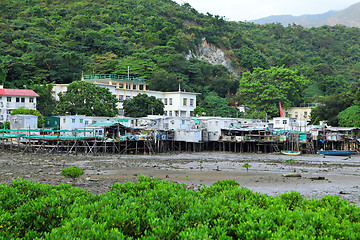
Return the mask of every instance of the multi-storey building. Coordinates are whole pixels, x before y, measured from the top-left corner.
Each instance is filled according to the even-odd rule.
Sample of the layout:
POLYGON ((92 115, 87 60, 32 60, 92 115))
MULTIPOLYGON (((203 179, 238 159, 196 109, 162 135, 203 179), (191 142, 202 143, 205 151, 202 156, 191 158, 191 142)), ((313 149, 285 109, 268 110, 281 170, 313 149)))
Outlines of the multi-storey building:
MULTIPOLYGON (((119 115, 123 115, 123 101, 132 99, 134 97, 139 94, 145 94, 156 97, 157 99, 161 99, 164 104, 165 116, 175 116, 188 117, 193 116, 194 110, 196 106, 196 97, 199 93, 186 92, 181 90, 174 92, 164 92, 147 90, 144 78, 122 76, 120 75, 83 75, 82 80, 87 82, 94 83, 95 85, 108 88, 113 95, 119 100, 118 107, 119 111, 119 115)), ((68 84, 54 84, 53 92, 57 101, 59 93, 65 94, 68 84)))
POLYGON ((25 109, 35 109, 36 111, 36 98, 40 96, 33 91, 34 90, 24 89, 4 89, 2 84, 1 86, 0 84, 0 122, 10 121, 10 117, 11 113, 14 109, 21 108, 21 107, 25 109))

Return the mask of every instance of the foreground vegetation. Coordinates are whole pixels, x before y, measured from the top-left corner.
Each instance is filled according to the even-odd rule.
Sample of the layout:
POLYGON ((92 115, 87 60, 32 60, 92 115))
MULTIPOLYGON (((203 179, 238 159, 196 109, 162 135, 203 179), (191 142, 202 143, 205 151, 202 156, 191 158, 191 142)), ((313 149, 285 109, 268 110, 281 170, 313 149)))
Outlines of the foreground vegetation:
POLYGON ((141 175, 136 183, 115 183, 107 194, 95 195, 78 188, 72 188, 71 184, 63 184, 55 186, 30 182, 26 180, 14 180, 10 185, 0 184, 0 239, 12 239, 16 238, 33 239, 41 238, 48 239, 73 239, 77 238, 102 239, 135 239, 139 238, 160 239, 209 239, 213 238, 224 239, 358 239, 360 235, 360 208, 341 199, 337 196, 308 200, 295 192, 283 194, 278 197, 270 197, 242 188, 233 180, 220 181, 209 187, 203 187, 198 191, 188 190, 184 185, 163 181, 156 178, 151 178, 141 175))

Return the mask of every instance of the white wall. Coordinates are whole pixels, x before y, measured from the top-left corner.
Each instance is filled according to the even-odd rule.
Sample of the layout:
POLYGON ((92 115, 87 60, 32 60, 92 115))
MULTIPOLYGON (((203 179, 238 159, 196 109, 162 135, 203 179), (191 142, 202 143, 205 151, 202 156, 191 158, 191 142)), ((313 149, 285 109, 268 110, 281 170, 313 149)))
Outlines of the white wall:
MULTIPOLYGON (((115 85, 111 85, 102 83, 94 83, 95 85, 108 88, 113 95, 119 100, 118 107, 120 113, 123 113, 123 100, 129 100, 131 99, 140 93, 142 94, 146 93, 148 96, 152 96, 163 101, 165 114, 167 116, 177 116, 188 117, 193 116, 193 112, 196 106, 196 97, 199 93, 183 92, 180 91, 176 92, 167 92, 153 91, 134 89, 119 88, 115 85)), ((58 93, 65 93, 67 89, 68 84, 54 84, 53 91, 54 96, 56 100, 59 100, 58 93)))
POLYGON ((0 96, 0 122, 10 121, 10 116, 12 111, 15 109, 19 108, 32 109, 36 110, 36 97, 20 96, 1 95, 3 96, 0 96))
POLYGON ((38 116, 30 115, 14 115, 10 117, 10 127, 12 130, 27 129, 38 129, 38 116))
POLYGON ((85 115, 74 115, 70 116, 59 116, 60 120, 60 130, 73 130, 86 127, 85 126, 85 115))

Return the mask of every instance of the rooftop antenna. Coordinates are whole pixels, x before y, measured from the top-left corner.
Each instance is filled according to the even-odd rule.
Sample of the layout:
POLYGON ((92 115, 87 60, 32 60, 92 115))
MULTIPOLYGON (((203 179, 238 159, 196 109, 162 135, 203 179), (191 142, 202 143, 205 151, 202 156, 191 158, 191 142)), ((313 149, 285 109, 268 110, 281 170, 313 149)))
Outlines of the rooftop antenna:
POLYGON ((84 81, 84 75, 82 70, 82 74, 81 81, 84 81))
POLYGON ((181 92, 181 87, 179 82, 179 92, 181 92))

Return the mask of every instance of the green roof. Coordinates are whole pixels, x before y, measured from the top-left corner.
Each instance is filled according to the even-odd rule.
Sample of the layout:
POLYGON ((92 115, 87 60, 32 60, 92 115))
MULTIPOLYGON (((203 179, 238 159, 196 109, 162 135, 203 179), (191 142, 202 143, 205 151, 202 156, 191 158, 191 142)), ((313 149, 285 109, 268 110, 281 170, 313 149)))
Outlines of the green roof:
POLYGON ((12 138, 16 138, 25 136, 25 134, 0 134, 0 139, 6 138, 4 139, 12 138))
POLYGON ((93 130, 59 130, 41 129, 21 129, 17 130, 5 129, 0 129, 0 135, 3 132, 28 132, 26 133, 33 132, 47 132, 54 133, 69 132, 74 133, 93 132, 93 130))
POLYGON ((145 78, 141 77, 137 77, 124 75, 108 74, 97 74, 93 75, 84 75, 83 77, 85 81, 88 80, 94 81, 94 80, 98 81, 105 80, 105 81, 112 80, 118 81, 129 82, 141 83, 145 84, 145 78))
POLYGON ((38 135, 33 135, 29 136, 23 136, 23 138, 28 138, 34 140, 88 140, 93 139, 95 138, 99 140, 103 139, 102 137, 96 136, 97 137, 89 136, 56 136, 38 135))
POLYGON ((99 122, 97 123, 93 123, 95 124, 88 125, 88 127, 107 127, 112 126, 118 124, 115 122, 99 122))

